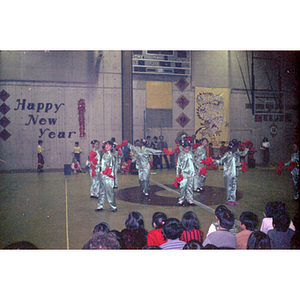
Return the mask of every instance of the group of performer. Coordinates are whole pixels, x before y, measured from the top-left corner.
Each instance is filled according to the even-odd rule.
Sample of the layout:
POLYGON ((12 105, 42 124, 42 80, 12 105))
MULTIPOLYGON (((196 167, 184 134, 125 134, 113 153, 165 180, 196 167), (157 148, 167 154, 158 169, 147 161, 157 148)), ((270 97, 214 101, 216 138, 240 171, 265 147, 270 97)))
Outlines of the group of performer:
MULTIPOLYGON (((166 148, 158 149, 147 139, 136 140, 134 146, 125 139, 120 146, 115 143, 114 139, 104 142, 101 149, 99 140, 94 140, 91 142, 92 146, 88 159, 87 164, 91 178, 90 197, 99 199, 96 211, 100 211, 105 209, 105 200, 106 198, 112 212, 117 211, 114 189, 118 187, 117 175, 120 162, 123 156, 122 148, 126 147, 133 155, 132 162, 134 162, 138 173, 139 182, 145 197, 149 196, 150 186, 150 171, 152 162, 150 156, 153 156, 153 161, 158 157, 176 154, 177 158, 176 171, 175 186, 179 185, 180 191, 180 195, 178 201, 178 205, 183 206, 186 201, 188 205, 195 205, 193 201, 193 192, 199 193, 203 192, 206 179, 207 170, 211 165, 215 170, 217 165, 223 165, 223 171, 225 191, 225 204, 230 205, 240 205, 236 200, 237 181, 239 173, 239 169, 247 170, 247 166, 245 162, 241 162, 241 157, 245 157, 253 145, 251 141, 246 141, 242 144, 235 139, 231 140, 224 150, 225 145, 222 141, 222 152, 217 158, 207 157, 207 150, 208 141, 205 137, 199 141, 195 142, 189 137, 182 135, 177 143, 176 151, 170 152, 166 148)), ((294 197, 296 201, 299 197, 298 183, 299 181, 299 149, 296 143, 292 145, 294 152, 289 163, 280 162, 277 172, 280 176, 282 166, 288 167, 291 172, 295 189, 294 197)), ((37 148, 38 156, 38 173, 43 171, 44 162, 42 151, 46 151, 41 147, 43 142, 39 139, 37 148)), ((80 164, 80 156, 81 150, 77 141, 73 149, 74 157, 80 164)))

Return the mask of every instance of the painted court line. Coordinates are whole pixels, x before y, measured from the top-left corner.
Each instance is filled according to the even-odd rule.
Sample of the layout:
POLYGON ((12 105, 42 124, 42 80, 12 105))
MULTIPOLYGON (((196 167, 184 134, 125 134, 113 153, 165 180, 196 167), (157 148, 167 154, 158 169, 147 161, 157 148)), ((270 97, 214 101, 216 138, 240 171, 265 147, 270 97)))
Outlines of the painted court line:
POLYGON ((67 250, 69 250, 69 239, 68 224, 68 205, 67 190, 67 178, 65 178, 65 192, 66 208, 66 238, 67 246, 67 250))

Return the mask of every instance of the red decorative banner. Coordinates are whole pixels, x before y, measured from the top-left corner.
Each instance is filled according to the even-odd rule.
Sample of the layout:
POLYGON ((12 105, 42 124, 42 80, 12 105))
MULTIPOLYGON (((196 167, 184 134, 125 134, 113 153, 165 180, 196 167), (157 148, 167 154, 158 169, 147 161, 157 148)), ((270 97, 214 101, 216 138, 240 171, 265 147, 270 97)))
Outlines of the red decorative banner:
POLYGON ((78 102, 78 112, 79 118, 78 116, 79 126, 80 136, 81 138, 86 136, 85 129, 85 118, 84 114, 86 110, 85 107, 85 101, 84 99, 80 99, 78 102))

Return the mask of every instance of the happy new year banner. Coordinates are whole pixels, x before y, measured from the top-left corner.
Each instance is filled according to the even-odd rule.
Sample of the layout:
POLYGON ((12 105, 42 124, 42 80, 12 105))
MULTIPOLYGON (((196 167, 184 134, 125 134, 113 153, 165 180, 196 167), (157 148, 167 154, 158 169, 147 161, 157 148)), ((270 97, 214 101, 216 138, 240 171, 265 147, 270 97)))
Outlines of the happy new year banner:
POLYGON ((213 147, 220 147, 222 141, 229 142, 230 136, 229 114, 230 106, 230 97, 231 89, 227 88, 209 88, 195 87, 195 134, 197 139, 206 137, 209 141, 209 142, 213 143, 213 147))

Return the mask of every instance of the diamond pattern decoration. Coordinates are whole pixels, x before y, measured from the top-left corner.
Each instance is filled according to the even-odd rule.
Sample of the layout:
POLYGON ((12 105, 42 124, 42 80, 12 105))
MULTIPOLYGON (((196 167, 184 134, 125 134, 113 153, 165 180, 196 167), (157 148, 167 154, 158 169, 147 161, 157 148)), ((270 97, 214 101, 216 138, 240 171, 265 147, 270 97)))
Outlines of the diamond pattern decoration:
POLYGON ((189 84, 184 78, 182 78, 175 84, 177 87, 178 88, 182 91, 180 92, 182 92, 186 89, 189 84))
POLYGON ((0 112, 5 115, 10 109, 10 107, 4 103, 0 106, 0 112))
POLYGON ((0 125, 5 128, 6 127, 12 122, 4 116, 0 119, 0 125))
POLYGON ((4 101, 4 102, 9 98, 10 94, 8 93, 4 90, 3 89, 0 93, 0 99, 4 101))
POLYGON ((176 120, 182 127, 185 127, 188 123, 190 120, 183 112, 176 120))
POLYGON ((4 129, 0 134, 0 138, 2 138, 5 142, 11 135, 9 132, 4 129))
POLYGON ((181 97, 176 100, 176 102, 181 109, 183 109, 188 105, 190 101, 187 99, 186 98, 183 94, 181 97))

